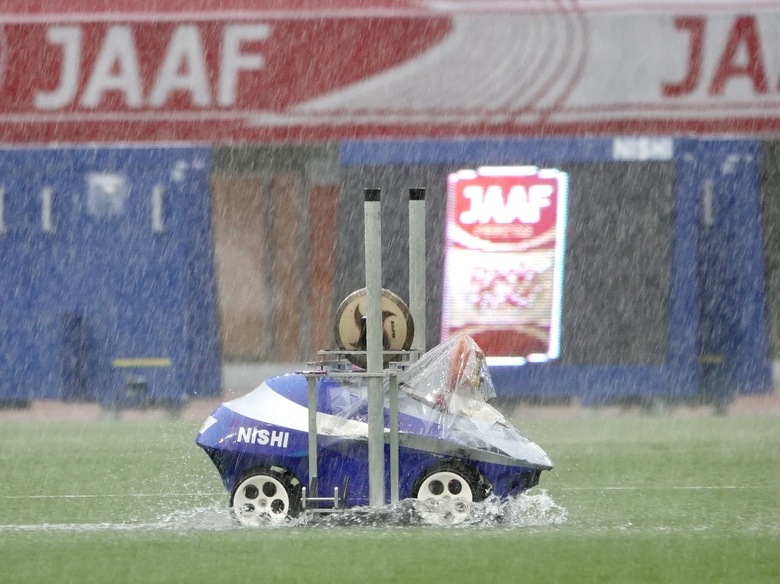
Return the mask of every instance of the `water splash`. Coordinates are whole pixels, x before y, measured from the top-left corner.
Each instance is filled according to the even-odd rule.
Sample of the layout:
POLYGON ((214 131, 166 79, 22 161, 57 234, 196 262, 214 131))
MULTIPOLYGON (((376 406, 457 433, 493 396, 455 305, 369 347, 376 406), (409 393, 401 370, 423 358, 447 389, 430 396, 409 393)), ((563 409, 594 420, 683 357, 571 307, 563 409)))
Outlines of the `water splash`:
POLYGON ((568 519, 568 513, 567 509, 555 503, 547 491, 543 490, 536 494, 530 494, 524 493, 517 497, 500 502, 503 513, 503 523, 513 527, 540 527, 564 524, 568 519))
POLYGON ((160 529, 185 530, 204 530, 217 531, 234 529, 237 523, 231 512, 223 503, 219 502, 206 506, 180 510, 162 515, 155 524, 160 529))

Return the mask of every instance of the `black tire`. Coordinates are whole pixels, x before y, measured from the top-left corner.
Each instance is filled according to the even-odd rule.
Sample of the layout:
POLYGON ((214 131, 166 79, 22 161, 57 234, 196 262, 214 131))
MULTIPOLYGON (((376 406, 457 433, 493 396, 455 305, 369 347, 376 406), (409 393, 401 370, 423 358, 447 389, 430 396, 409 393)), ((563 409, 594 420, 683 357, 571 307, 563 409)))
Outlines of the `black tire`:
POLYGON ((413 489, 413 495, 417 500, 415 507, 416 513, 424 523, 441 526, 457 525, 467 521, 471 518, 473 504, 485 499, 490 491, 490 486, 477 470, 461 461, 452 460, 442 462, 432 466, 417 480, 413 489))
POLYGON ((267 468, 252 468, 243 474, 230 494, 230 505, 233 515, 240 524, 252 526, 262 524, 282 524, 299 515, 301 508, 302 494, 300 481, 288 471, 277 467, 267 468))

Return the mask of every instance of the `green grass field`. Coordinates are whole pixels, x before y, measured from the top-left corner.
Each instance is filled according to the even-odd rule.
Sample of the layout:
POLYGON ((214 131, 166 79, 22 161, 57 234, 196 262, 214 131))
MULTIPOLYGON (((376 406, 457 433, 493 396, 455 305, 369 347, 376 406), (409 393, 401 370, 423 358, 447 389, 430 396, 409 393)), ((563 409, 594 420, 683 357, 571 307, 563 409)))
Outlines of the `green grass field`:
POLYGON ((709 417, 590 416, 561 418, 542 416, 524 419, 521 428, 549 452, 557 465, 530 494, 545 492, 566 511, 566 521, 532 522, 532 526, 490 524, 461 528, 304 526, 272 529, 230 529, 225 507, 227 498, 209 460, 192 442, 199 422, 154 421, 2 423, 0 433, 0 583, 29 582, 189 582, 567 582, 737 582, 747 584, 780 580, 780 418, 753 416, 709 417))

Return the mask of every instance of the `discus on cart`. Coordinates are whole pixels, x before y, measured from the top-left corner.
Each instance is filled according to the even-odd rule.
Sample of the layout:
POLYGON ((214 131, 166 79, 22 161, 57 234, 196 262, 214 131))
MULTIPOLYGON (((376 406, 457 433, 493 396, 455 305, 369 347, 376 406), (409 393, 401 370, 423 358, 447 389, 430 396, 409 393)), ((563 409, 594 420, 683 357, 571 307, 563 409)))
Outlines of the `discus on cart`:
MULTIPOLYGON (((398 356, 388 352, 410 350, 414 337, 414 325, 410 310, 404 301, 398 295, 384 288, 381 295, 382 325, 383 367, 385 367, 398 356)), ((366 351, 366 305, 367 301, 366 288, 361 288, 348 295, 338 307, 335 318, 334 333, 337 347, 344 351, 366 351)), ((360 367, 366 368, 366 356, 362 354, 346 356, 350 361, 360 367)))

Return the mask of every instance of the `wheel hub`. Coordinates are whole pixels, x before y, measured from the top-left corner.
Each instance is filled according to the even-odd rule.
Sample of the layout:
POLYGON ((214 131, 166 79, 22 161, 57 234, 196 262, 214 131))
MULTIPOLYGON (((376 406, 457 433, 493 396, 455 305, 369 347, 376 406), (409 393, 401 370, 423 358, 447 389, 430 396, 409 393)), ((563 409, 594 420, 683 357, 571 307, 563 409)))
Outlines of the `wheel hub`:
POLYGON ((245 525, 256 525, 260 523, 269 521, 273 524, 280 524, 287 520, 290 507, 290 497, 284 484, 273 476, 259 474, 245 479, 237 489, 234 498, 233 505, 238 521, 245 525))
POLYGON ((473 499, 473 492, 466 479, 455 472, 449 471, 440 471, 432 474, 424 480, 418 491, 418 499, 421 503, 418 509, 422 517, 426 522, 437 525, 449 525, 461 523, 467 519, 471 511, 473 499))

